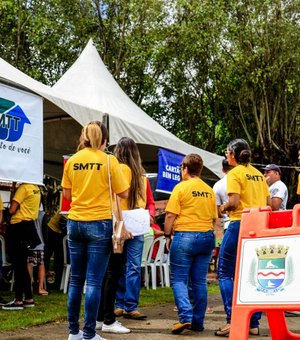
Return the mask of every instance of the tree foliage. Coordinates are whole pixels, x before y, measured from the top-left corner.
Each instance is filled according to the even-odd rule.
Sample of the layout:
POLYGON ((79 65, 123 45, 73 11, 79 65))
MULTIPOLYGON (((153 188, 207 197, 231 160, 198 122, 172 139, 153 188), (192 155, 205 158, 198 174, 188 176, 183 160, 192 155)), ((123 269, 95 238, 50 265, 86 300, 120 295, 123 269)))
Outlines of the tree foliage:
POLYGON ((151 116, 183 140, 213 152, 221 153, 232 138, 243 137, 249 141, 254 151, 255 161, 291 164, 296 160, 295 145, 299 140, 300 112, 300 0, 202 0, 22 0, 1 0, 0 5, 0 53, 3 58, 29 75, 47 84, 53 84, 76 59, 88 40, 92 37, 104 62, 127 94, 151 116))

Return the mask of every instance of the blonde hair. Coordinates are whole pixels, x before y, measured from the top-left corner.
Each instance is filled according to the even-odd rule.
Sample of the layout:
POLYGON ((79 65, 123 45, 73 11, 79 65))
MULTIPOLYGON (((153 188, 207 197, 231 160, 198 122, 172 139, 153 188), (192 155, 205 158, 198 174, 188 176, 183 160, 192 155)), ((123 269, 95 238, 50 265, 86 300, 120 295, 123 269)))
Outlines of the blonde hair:
POLYGON ((93 121, 84 126, 81 132, 81 134, 79 142, 77 149, 78 150, 84 149, 86 147, 90 147, 94 149, 99 149, 102 144, 102 131, 98 121, 93 121))

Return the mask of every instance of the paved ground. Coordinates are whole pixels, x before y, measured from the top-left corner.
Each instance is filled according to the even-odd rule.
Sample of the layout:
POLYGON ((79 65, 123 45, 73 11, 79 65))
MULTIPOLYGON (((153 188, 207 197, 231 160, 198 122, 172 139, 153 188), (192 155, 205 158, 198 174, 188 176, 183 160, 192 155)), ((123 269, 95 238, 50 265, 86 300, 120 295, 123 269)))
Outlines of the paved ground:
MULTIPOLYGON (((170 329, 177 320, 177 315, 173 310, 174 305, 170 304, 165 304, 153 307, 149 307, 141 309, 149 318, 145 321, 136 321, 124 319, 119 319, 122 323, 131 329, 132 333, 126 335, 104 334, 98 333, 110 340, 160 340, 165 340, 185 339, 192 340, 200 338, 204 340, 213 339, 215 340, 219 338, 214 336, 214 330, 224 325, 224 316, 223 307, 219 295, 214 295, 209 297, 209 303, 215 313, 206 315, 205 330, 200 333, 195 333, 186 329, 181 335, 172 335, 170 329)), ((0 332, 0 339, 3 340, 49 340, 66 340, 68 336, 67 327, 67 323, 63 322, 34 327, 7 332, 0 332)), ((271 339, 269 335, 268 326, 264 315, 261 324, 261 336, 250 337, 257 340, 271 339)), ((287 320, 290 330, 300 334, 300 317, 289 317, 287 320)), ((245 340, 243 338, 234 340, 245 340)))

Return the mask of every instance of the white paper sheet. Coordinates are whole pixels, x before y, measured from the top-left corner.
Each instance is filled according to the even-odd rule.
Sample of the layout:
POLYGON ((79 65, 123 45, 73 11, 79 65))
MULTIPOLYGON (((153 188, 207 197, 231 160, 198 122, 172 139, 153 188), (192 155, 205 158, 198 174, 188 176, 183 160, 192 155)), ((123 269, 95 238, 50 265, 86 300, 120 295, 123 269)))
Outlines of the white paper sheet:
POLYGON ((132 233, 134 237, 135 236, 141 235, 148 234, 150 230, 150 215, 148 210, 141 208, 139 209, 127 210, 123 210, 122 213, 126 229, 132 233))

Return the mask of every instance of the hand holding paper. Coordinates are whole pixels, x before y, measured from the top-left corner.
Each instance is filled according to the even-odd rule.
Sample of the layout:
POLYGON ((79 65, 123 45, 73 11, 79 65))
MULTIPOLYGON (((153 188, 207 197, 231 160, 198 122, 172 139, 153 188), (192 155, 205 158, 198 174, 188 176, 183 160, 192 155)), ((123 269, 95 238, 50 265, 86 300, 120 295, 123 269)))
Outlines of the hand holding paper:
POLYGON ((148 234, 150 230, 150 215, 148 210, 141 208, 137 209, 129 210, 123 210, 122 213, 124 222, 127 230, 131 232, 133 236, 137 236, 141 235, 148 234))

